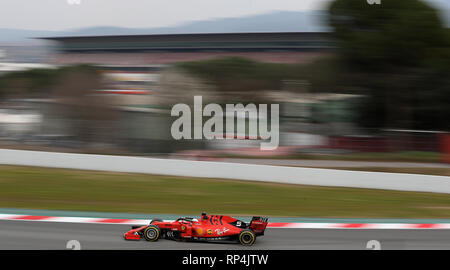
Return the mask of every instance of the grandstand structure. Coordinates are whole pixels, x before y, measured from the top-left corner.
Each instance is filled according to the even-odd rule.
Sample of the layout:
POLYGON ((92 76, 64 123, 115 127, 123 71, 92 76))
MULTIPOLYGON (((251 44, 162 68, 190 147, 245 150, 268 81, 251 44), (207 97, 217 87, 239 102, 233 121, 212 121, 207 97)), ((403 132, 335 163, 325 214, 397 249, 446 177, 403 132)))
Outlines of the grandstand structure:
MULTIPOLYGON (((106 98, 120 109, 119 129, 123 131, 116 134, 115 141, 138 152, 156 152, 160 153, 191 149, 208 149, 249 147, 256 142, 246 141, 218 145, 213 142, 197 141, 173 141, 169 133, 171 120, 169 111, 164 111, 165 107, 160 104, 161 94, 171 86, 161 87, 163 77, 172 76, 171 82, 187 80, 189 86, 196 85, 197 81, 192 81, 166 68, 181 62, 207 60, 230 56, 236 56, 262 62, 279 63, 308 63, 320 57, 334 53, 334 45, 330 33, 318 32, 290 32, 288 33, 234 33, 212 34, 178 34, 154 35, 97 36, 49 37, 45 39, 54 43, 54 49, 49 62, 55 66, 82 64, 89 64, 99 67, 103 75, 105 89, 97 90, 104 93, 106 98)), ((177 88, 173 91, 184 91, 177 88)))
POLYGON ((44 39, 56 42, 57 53, 52 57, 52 63, 60 65, 81 63, 129 67, 136 67, 148 65, 168 65, 179 62, 202 60, 226 56, 239 56, 265 62, 291 63, 308 62, 317 57, 331 52, 334 47, 329 33, 321 32, 289 32, 287 33, 235 33, 213 34, 183 34, 149 35, 102 36, 62 37, 49 37, 44 39))
POLYGON ((103 89, 102 92, 111 94, 132 95, 149 95, 157 82, 161 73, 165 68, 179 62, 206 60, 229 56, 237 56, 263 62, 282 63, 307 63, 323 55, 332 53, 333 47, 329 32, 287 32, 285 33, 247 33, 181 34, 145 35, 97 36, 80 36, 48 37, 42 39, 54 42, 54 52, 50 57, 50 64, 59 65, 89 64, 100 67, 105 79, 107 89, 103 89))

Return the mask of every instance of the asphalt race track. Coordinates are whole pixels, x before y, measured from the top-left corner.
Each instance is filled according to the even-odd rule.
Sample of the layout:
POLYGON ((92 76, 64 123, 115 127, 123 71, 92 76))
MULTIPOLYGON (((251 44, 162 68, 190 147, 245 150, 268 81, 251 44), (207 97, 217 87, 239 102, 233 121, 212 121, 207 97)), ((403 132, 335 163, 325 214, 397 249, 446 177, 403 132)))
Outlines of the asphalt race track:
POLYGON ((129 229, 130 225, 102 224, 60 223, 52 222, 16 221, 0 221, 0 250, 10 249, 14 250, 45 249, 66 249, 68 240, 76 240, 80 242, 82 249, 160 249, 179 249, 183 250, 208 249, 312 249, 366 249, 368 240, 376 240, 380 242, 382 249, 450 249, 450 230, 390 230, 384 229, 378 230, 324 229, 267 229, 265 236, 259 237, 253 247, 243 247, 237 244, 178 242, 163 239, 156 242, 136 241, 125 241, 122 234, 129 229))

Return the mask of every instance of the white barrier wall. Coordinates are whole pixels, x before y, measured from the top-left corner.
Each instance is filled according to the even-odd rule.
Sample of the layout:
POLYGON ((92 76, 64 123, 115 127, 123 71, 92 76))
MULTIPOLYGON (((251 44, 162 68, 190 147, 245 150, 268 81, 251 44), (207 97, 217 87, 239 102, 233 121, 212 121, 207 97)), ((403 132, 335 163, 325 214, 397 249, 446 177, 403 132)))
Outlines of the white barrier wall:
POLYGON ((0 164, 48 167, 123 172, 199 177, 234 179, 308 185, 366 188, 411 191, 417 191, 443 193, 450 193, 450 177, 410 174, 401 174, 353 171, 322 169, 277 166, 242 164, 219 162, 194 161, 137 157, 79 154, 32 151, 12 150, 0 149, 0 164))

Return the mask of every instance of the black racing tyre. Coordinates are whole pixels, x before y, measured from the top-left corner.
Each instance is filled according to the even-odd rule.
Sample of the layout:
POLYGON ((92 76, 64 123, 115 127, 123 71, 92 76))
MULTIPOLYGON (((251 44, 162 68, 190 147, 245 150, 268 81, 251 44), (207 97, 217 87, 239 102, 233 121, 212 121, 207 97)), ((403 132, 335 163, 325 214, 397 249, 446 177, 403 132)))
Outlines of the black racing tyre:
POLYGON ((149 225, 144 231, 143 233, 144 237, 147 241, 156 241, 159 239, 160 235, 160 230, 158 226, 154 225, 149 225))
POLYGON ((256 235, 250 230, 242 230, 239 235, 238 239, 240 244, 246 246, 252 246, 254 243, 256 239, 256 235))

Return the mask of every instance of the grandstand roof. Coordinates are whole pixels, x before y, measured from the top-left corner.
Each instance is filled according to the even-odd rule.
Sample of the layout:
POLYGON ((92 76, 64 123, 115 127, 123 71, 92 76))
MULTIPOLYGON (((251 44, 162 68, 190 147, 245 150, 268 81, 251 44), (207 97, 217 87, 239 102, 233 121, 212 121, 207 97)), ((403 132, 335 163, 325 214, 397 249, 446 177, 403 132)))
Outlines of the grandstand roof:
POLYGON ((76 36, 54 37, 46 37, 41 39, 51 40, 59 42, 59 50, 66 52, 96 52, 100 51, 121 52, 150 51, 295 51, 324 50, 329 49, 334 47, 329 33, 323 32, 295 32, 273 33, 244 33, 202 34, 176 34, 154 35, 131 35, 109 36, 76 36))

